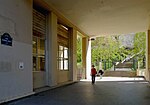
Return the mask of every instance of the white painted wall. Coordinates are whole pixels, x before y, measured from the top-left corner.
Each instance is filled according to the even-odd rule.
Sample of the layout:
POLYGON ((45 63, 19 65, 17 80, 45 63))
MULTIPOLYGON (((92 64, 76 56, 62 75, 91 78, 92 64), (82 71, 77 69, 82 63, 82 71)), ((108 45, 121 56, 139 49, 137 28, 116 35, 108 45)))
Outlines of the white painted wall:
POLYGON ((6 101, 21 97, 32 94, 33 93, 32 66, 32 0, 0 0, 0 35, 1 35, 5 32, 9 33, 13 39, 13 43, 12 47, 3 45, 2 46, 0 42, 0 103, 6 101), (24 69, 19 69, 19 62, 23 62, 24 66, 24 69))
POLYGON ((69 71, 63 71, 59 70, 58 75, 58 84, 61 83, 69 81, 69 74, 70 76, 69 71))
POLYGON ((40 88, 46 86, 46 76, 45 78, 46 72, 44 71, 34 71, 33 74, 33 88, 35 89, 40 88))

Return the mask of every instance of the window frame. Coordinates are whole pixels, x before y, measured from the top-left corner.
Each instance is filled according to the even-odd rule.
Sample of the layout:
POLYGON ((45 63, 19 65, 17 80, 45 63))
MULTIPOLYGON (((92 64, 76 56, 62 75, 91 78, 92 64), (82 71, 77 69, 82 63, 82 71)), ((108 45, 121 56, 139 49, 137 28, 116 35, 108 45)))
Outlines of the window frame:
MULTIPOLYGON (((46 46, 46 41, 44 37, 40 37, 33 35, 32 37, 36 39, 36 43, 35 41, 36 46, 35 50, 36 52, 33 51, 34 50, 34 46, 32 49, 32 56, 33 66, 33 71, 42 71, 46 71, 46 65, 45 67, 46 61, 46 54, 45 50, 46 46), (39 41, 44 40, 44 50, 42 50, 45 52, 41 53, 43 51, 40 51, 41 49, 41 42, 40 44, 38 40, 41 40, 39 41), (40 58, 43 57, 44 57, 44 66, 43 70, 42 70, 40 65, 41 63, 40 58), (35 66, 34 63, 34 56, 36 61, 35 62, 35 66)), ((34 42, 33 43, 34 45, 34 42)))
POLYGON ((69 47, 66 46, 61 44, 58 44, 58 48, 57 61, 57 68, 61 71, 69 71, 69 51, 69 47), (65 50, 67 50, 67 56, 66 59, 64 55, 65 51, 65 50), (68 62, 67 65, 67 69, 65 69, 66 65, 65 67, 65 61, 67 61, 68 62), (60 46, 64 48, 61 50, 60 49, 59 50, 60 46), (63 56, 60 55, 60 51, 62 51, 62 54, 63 56), (62 60, 61 64, 62 63, 62 65, 61 65, 60 65, 60 61, 62 60), (63 67, 59 67, 61 66, 62 66, 63 67), (66 47, 67 49, 65 49, 66 47))

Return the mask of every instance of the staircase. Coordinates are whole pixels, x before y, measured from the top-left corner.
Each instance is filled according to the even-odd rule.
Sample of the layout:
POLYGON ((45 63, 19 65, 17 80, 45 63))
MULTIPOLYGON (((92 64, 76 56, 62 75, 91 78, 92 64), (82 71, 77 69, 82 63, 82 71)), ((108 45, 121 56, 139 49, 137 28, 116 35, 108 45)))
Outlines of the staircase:
POLYGON ((133 64, 134 63, 130 61, 126 61, 122 63, 120 61, 117 65, 116 63, 115 70, 114 72, 114 67, 110 70, 109 71, 105 71, 104 74, 104 76, 120 77, 135 77, 136 75, 136 71, 134 71, 132 70, 133 64))
POLYGON ((127 61, 122 63, 121 62, 116 65, 115 68, 116 71, 128 71, 132 70, 133 64, 133 62, 127 61))

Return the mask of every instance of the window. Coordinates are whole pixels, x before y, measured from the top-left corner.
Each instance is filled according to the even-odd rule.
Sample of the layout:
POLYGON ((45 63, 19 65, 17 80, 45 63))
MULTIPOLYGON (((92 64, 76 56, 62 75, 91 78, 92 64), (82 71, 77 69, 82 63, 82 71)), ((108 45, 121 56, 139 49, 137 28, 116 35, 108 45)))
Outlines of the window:
POLYGON ((45 40, 39 37, 33 36, 33 70, 36 71, 44 71, 45 69, 45 40))
POLYGON ((68 60, 69 60, 68 57, 68 48, 64 46, 60 45, 58 45, 58 69, 61 70, 68 70, 68 65, 69 67, 68 60))
POLYGON ((69 46, 68 48, 69 44, 69 28, 63 25, 58 23, 57 27, 58 31, 57 34, 58 38, 57 36, 58 40, 57 38, 58 45, 58 49, 57 60, 57 65, 59 70, 69 70, 69 55, 68 57, 69 53, 68 55, 69 51, 69 46))
POLYGON ((32 42, 33 46, 33 71, 45 71, 45 43, 46 27, 46 14, 45 12, 38 9, 33 9, 33 44, 32 42))

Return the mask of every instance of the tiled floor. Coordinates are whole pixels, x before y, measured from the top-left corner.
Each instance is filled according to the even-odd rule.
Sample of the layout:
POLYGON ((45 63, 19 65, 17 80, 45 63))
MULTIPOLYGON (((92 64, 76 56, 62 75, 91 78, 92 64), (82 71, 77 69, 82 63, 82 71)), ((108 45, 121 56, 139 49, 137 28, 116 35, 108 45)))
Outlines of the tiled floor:
POLYGON ((98 81, 98 77, 97 80, 95 84, 93 86, 90 81, 84 81, 69 85, 54 89, 44 92, 22 99, 9 103, 4 104, 7 105, 150 105, 150 88, 149 84, 145 81, 141 80, 135 81, 110 81, 98 81))

